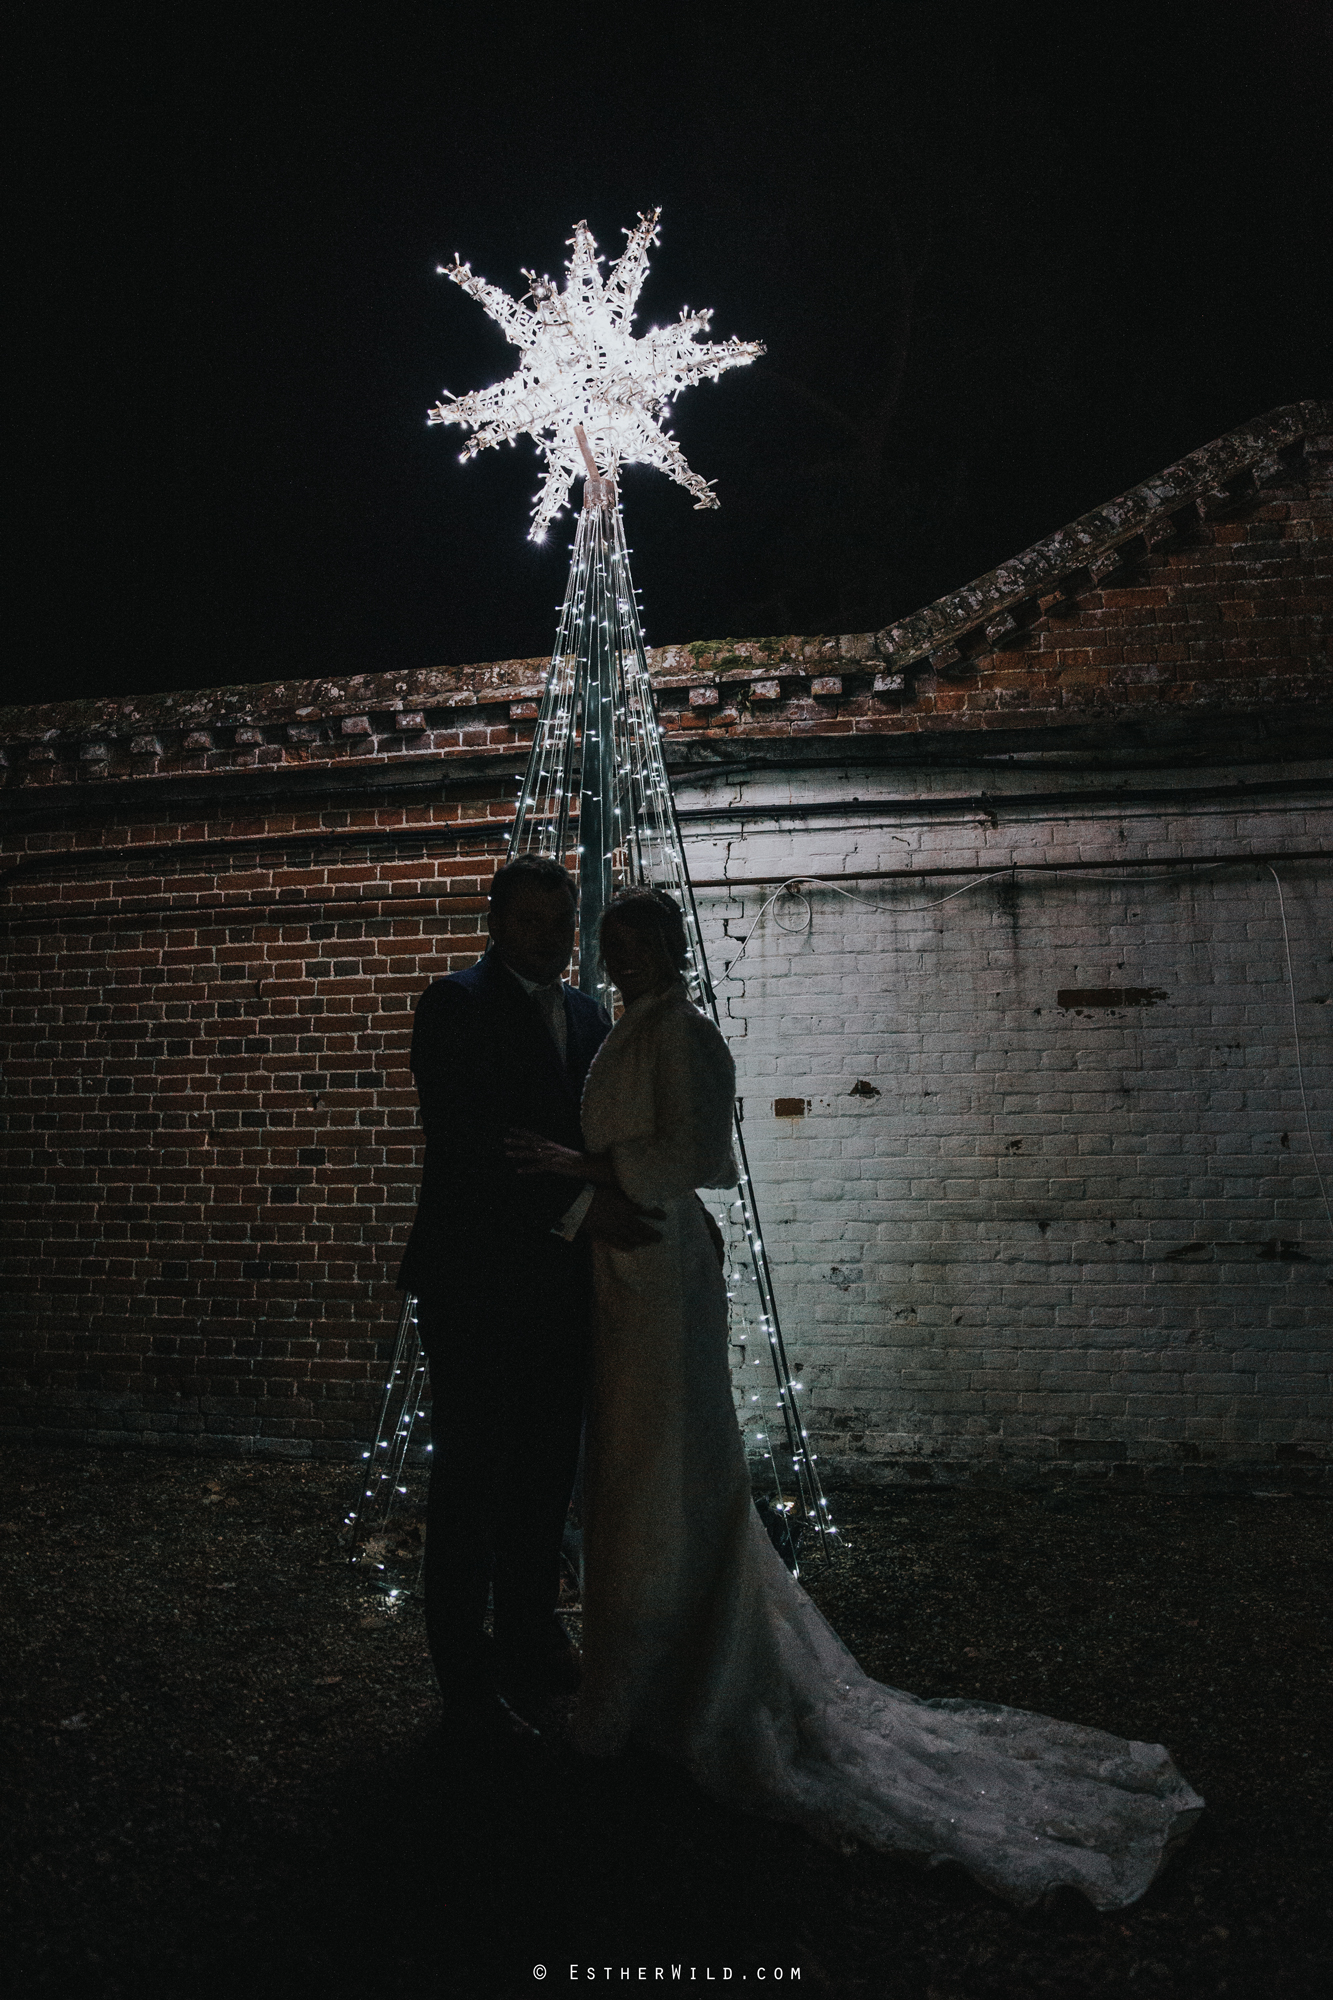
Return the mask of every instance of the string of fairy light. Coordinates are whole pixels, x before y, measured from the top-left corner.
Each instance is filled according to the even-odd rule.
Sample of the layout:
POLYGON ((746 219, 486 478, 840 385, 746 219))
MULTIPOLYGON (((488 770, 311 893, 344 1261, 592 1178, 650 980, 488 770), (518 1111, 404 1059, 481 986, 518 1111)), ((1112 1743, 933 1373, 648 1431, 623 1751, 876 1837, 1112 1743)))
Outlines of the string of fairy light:
MULTIPOLYGON (((529 535, 539 540, 566 503, 580 470, 586 479, 558 630, 506 855, 543 854, 564 862, 578 889, 580 988, 612 1005, 614 996, 589 945, 614 889, 632 882, 665 889, 683 910, 687 940, 687 979, 692 998, 721 1025, 658 726, 617 489, 620 465, 645 462, 665 471, 705 508, 718 505, 710 485, 691 470, 663 421, 677 393, 763 353, 758 342, 703 343, 711 314, 686 310, 673 326, 636 339, 629 327, 659 231, 657 210, 640 218, 619 261, 606 273, 586 222, 575 227, 564 290, 528 271, 529 293, 518 302, 458 260, 441 270, 481 303, 521 354, 508 381, 434 406, 430 422, 460 424, 473 432, 461 458, 528 434, 547 462, 529 535)), ((738 1412, 748 1452, 769 1468, 784 1555, 795 1568, 798 1519, 826 1555, 836 1538, 786 1352, 738 1108, 734 1134, 740 1182, 723 1218, 731 1341, 738 1357, 738 1412), (770 1381, 790 1476, 790 1494, 763 1388, 770 1381)), ((353 1561, 365 1555, 405 1489, 405 1469, 426 1396, 426 1369, 417 1332, 415 1299, 404 1300, 376 1429, 343 1534, 353 1561)), ((378 1550, 374 1561, 391 1598, 400 1595, 378 1550)))
MULTIPOLYGON (((590 476, 576 533, 557 643, 539 711, 529 765, 520 792, 508 855, 539 854, 563 860, 578 878, 580 941, 595 936, 597 919, 617 887, 638 882, 668 891, 682 908, 687 938, 687 981, 695 1004, 721 1022, 667 770, 615 482, 590 476)), ((742 1427, 750 1453, 771 1468, 776 1506, 808 1523, 822 1547, 834 1533, 799 1401, 801 1390, 788 1361, 740 1116, 733 1134, 740 1179, 725 1215, 731 1340, 739 1358, 742 1427), (779 1425, 791 1469, 791 1498, 778 1462, 763 1393, 748 1370, 766 1371, 771 1366, 779 1425)), ((615 996, 594 955, 580 948, 579 986, 611 1008, 615 996)))

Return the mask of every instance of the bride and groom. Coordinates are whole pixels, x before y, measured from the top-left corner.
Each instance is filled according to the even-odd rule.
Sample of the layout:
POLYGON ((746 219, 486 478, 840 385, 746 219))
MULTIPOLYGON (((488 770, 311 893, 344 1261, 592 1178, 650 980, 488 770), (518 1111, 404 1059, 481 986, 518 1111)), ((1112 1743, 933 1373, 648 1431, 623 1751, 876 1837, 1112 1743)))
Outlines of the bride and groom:
POLYGON ((991 1703, 920 1699, 868 1679, 782 1563, 754 1507, 729 1381, 726 1294, 709 1220, 695 1189, 730 1187, 734 1069, 722 1035, 686 996, 684 923, 671 898, 647 889, 623 891, 606 910, 598 946, 625 1008, 614 1029, 593 1002, 560 981, 573 949, 575 910, 571 880, 554 862, 527 860, 500 869, 491 888, 490 947, 476 968, 432 983, 416 1009, 412 1055, 427 1143, 420 1207, 399 1280, 416 1294, 432 1380, 434 1457, 428 1506, 425 1620, 448 1713, 474 1740, 507 1726, 496 1686, 576 1692, 575 1742, 587 1755, 612 1756, 634 1744, 677 1760, 716 1799, 802 1826, 821 1840, 962 1863, 978 1881, 1025 1906, 1061 1884, 1077 1887, 1099 1908, 1119 1908, 1141 1895, 1203 1806, 1162 1748, 991 1703), (584 1649, 581 1663, 555 1617, 561 1536, 584 1423, 584 1649), (488 1593, 493 1597, 493 1641, 482 1632, 488 1593))

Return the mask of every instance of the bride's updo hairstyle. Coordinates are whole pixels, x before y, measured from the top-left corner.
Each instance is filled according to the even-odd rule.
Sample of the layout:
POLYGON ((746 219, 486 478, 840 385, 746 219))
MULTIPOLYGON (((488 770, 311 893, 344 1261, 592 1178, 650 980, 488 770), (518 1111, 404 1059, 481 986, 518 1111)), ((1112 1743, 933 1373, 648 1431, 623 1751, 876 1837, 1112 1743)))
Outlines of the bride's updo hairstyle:
POLYGON ((631 886, 618 891, 604 910, 599 937, 599 949, 608 924, 614 924, 652 938, 659 947, 665 960, 678 978, 684 974, 688 952, 685 925, 680 907, 667 892, 646 886, 631 886))

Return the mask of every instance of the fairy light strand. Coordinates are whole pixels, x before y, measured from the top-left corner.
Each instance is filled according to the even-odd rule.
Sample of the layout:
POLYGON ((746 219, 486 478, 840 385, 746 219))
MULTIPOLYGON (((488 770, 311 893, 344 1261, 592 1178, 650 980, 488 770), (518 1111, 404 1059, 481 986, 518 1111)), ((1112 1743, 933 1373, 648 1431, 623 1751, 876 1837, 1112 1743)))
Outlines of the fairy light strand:
POLYGON ((389 1566, 374 1549, 374 1534, 383 1532, 404 1488, 404 1469, 416 1442, 416 1427, 426 1421, 427 1362, 419 1337, 416 1298, 406 1295, 399 1317, 391 1362, 382 1396, 373 1440, 360 1459, 357 1493, 342 1522, 341 1537, 350 1564, 367 1568, 368 1580, 392 1601, 405 1593, 393 1583, 389 1566))
MULTIPOLYGON (((552 658, 546 676, 506 857, 540 853, 564 862, 578 883, 579 986, 611 1008, 615 995, 585 945, 616 887, 641 883, 668 890, 682 908, 687 936, 687 983, 695 1002, 722 1027, 665 761, 617 492, 617 470, 626 463, 654 464, 694 494, 699 508, 718 505, 711 487, 690 469, 661 421, 680 390, 761 355, 760 342, 699 343, 711 315, 685 310, 676 326, 635 340, 629 330, 661 211, 654 210, 631 232, 625 253, 606 275, 587 224, 576 225, 564 291, 528 272, 529 296, 517 302, 458 261, 443 271, 482 305, 521 353, 516 374, 493 388, 441 402, 429 419, 473 430, 462 458, 524 434, 534 438, 549 468, 534 509, 532 537, 540 540, 582 472, 585 486, 552 658)), ((788 1364, 738 1109, 733 1133, 740 1180, 724 1216, 731 1347, 739 1354, 738 1415, 750 1454, 766 1463, 776 1512, 788 1521, 797 1510, 825 1555, 837 1538, 796 1402, 799 1387, 788 1364), (750 1370, 766 1380, 762 1354, 750 1357, 751 1344, 767 1351, 777 1411, 768 1413, 750 1370), (781 1430, 796 1496, 788 1500, 774 1430, 781 1430)), ((425 1371, 411 1298, 405 1305, 375 1438, 345 1530, 353 1561, 371 1524, 383 1525, 393 1507, 424 1395, 425 1371)), ((795 1568, 794 1536, 786 1553, 795 1568)))
MULTIPOLYGON (((535 852, 565 861, 578 882, 580 946, 616 888, 632 882, 668 889, 683 910, 687 941, 687 982, 695 1003, 721 1023, 669 780, 614 481, 590 481, 579 519, 556 647, 538 715, 507 858, 535 852)), ((800 1388, 789 1366, 739 1115, 733 1132, 740 1182, 724 1214, 731 1343, 736 1355, 738 1415, 750 1454, 766 1463, 777 1508, 789 1518, 796 1511, 826 1552, 836 1536, 796 1401, 800 1388), (764 1356, 751 1357, 750 1346, 766 1348, 776 1410, 749 1384, 765 1378, 764 1356), (774 1444, 778 1434, 784 1440, 796 1497, 789 1500, 774 1444)), ((611 1008, 615 993, 580 949, 579 986, 611 1008)))

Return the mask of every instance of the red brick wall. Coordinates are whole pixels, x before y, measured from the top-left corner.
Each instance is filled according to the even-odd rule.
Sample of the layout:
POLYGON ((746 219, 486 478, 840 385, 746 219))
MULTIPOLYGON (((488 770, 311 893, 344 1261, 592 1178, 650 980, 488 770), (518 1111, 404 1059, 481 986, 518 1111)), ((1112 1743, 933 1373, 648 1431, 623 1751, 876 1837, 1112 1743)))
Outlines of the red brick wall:
POLYGON ((1256 715, 1330 701, 1328 620, 1333 583, 1333 515, 1329 471, 1329 439, 1309 440, 1298 465, 1273 468, 1267 484, 1231 499, 1226 495, 1164 515, 1149 528, 1000 614, 919 651, 897 627, 877 636, 878 660, 872 639, 825 643, 828 658, 808 660, 804 685, 792 678, 779 641, 760 695, 753 676, 764 671, 759 641, 737 648, 699 648, 692 673, 677 653, 656 683, 667 733, 717 743, 739 738, 930 736, 1065 727, 1089 736, 1106 724, 1191 725, 1214 715, 1256 715))
MULTIPOLYGON (((211 838, 219 844, 205 859, 97 866, 74 877, 26 874, 11 892, 9 1140, 4 1163, 9 1229, 3 1420, 48 1434, 64 1429, 114 1440, 145 1433, 271 1450, 342 1452, 365 1428, 399 1302, 393 1275, 414 1207, 419 1158, 415 1093, 407 1064, 413 1003, 430 978, 476 959, 494 839, 423 861, 418 840, 387 856, 355 847, 357 828, 411 827, 411 814, 338 814, 326 846, 293 845, 229 857, 225 843, 254 833, 223 822, 105 828, 105 842, 211 838)), ((283 815, 287 836, 319 828, 319 816, 283 815)), ((432 824, 459 814, 459 806, 434 810, 432 824)))
POLYGON ((1245 518, 1207 522, 1187 517, 1152 548, 1132 545, 1104 580, 1091 579, 1073 594, 1044 593, 1034 617, 997 650, 981 637, 975 653, 934 676, 934 688, 919 687, 923 726, 1005 728, 1032 715, 1084 724, 1100 716, 1126 721, 1138 716, 1187 720, 1223 703, 1231 714, 1329 698, 1329 658, 1320 647, 1333 569, 1333 516, 1326 481, 1322 490, 1289 487, 1247 509, 1245 518))

